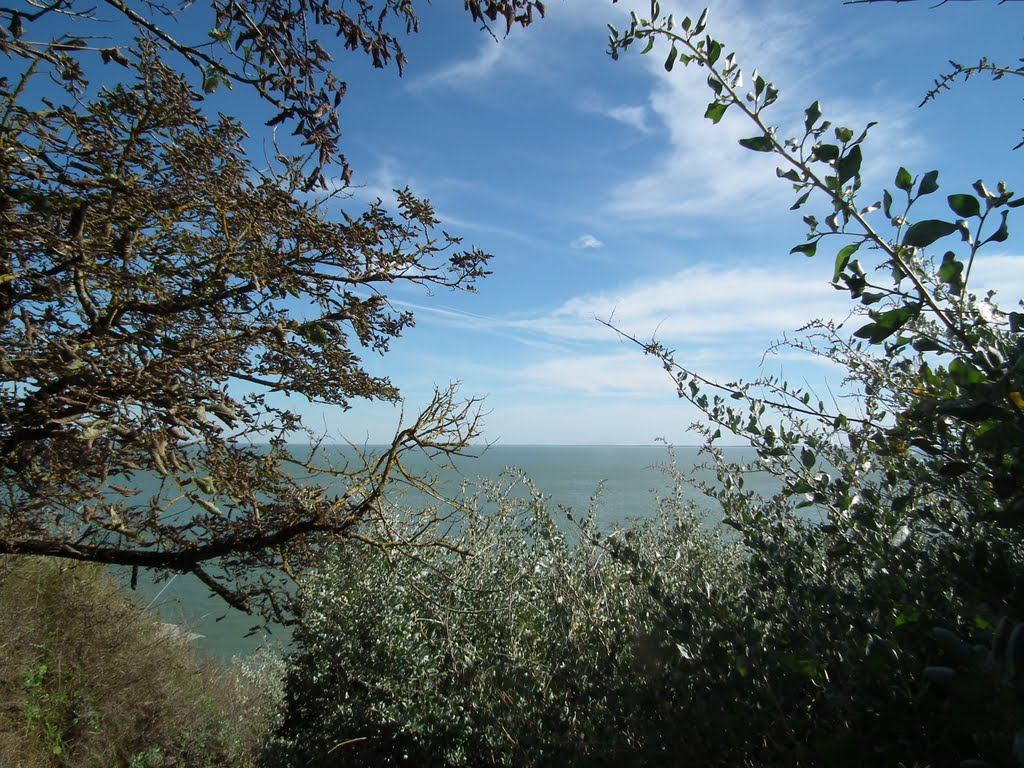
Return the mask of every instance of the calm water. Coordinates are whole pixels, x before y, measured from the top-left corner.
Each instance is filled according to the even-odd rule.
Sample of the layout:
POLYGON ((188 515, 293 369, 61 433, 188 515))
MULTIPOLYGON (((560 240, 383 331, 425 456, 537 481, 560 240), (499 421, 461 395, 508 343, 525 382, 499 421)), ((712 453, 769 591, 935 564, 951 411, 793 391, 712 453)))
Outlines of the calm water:
MULTIPOLYGON (((653 514, 657 495, 665 496, 671 489, 671 482, 659 467, 670 460, 668 449, 663 446, 493 446, 477 458, 461 460, 454 472, 444 473, 441 478, 445 490, 454 494, 463 483, 498 478, 508 468, 523 470, 543 494, 550 499, 551 508, 565 507, 581 513, 588 509, 595 491, 601 486, 598 520, 606 526, 653 514)), ((265 639, 261 632, 246 638, 246 633, 257 623, 254 618, 229 609, 192 576, 181 575, 159 584, 146 583, 140 574, 139 595, 144 605, 148 603, 170 621, 182 624, 204 637, 198 642, 205 651, 227 658, 255 650, 265 639)), ((695 448, 675 448, 677 467, 689 471, 699 460, 695 448)), ((728 449, 736 461, 748 460, 754 455, 750 449, 728 449)), ((700 497, 694 494, 693 498, 700 503, 700 497)))

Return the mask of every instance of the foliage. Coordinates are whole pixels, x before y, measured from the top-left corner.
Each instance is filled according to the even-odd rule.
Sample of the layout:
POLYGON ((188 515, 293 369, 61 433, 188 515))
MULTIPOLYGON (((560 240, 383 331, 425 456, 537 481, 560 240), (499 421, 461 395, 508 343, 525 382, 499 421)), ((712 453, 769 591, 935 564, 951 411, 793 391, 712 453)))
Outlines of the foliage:
MULTIPOLYGON (((345 410, 353 398, 396 400, 399 392, 389 379, 367 373, 358 350, 382 353, 415 319, 390 304, 386 291, 396 283, 469 290, 486 273, 490 256, 440 231, 431 204, 402 189, 394 212, 378 201, 360 214, 332 213, 339 201, 306 193, 337 148, 337 107, 345 88, 328 67, 330 56, 309 33, 316 29, 338 34, 347 48, 363 50, 377 66, 403 58, 388 19, 416 27, 409 2, 353 3, 345 10, 328 1, 225 3, 179 11, 200 24, 209 12, 214 30, 201 42, 172 39, 165 16, 179 12, 174 5, 106 3, 110 18, 79 2, 0 8, 7 27, 0 44, 9 64, 0 81, 0 369, 0 552, 51 556, 193 573, 235 607, 250 611, 258 605, 280 621, 289 621, 286 585, 313 555, 317 534, 346 535, 357 521, 377 512, 393 483, 430 486, 401 469, 406 451, 422 452, 440 462, 460 452, 477 433, 476 408, 458 401, 453 388, 440 393, 383 451, 335 468, 318 452, 298 458, 284 444, 304 431, 302 421, 285 400, 291 396, 345 410), (279 151, 269 168, 255 166, 246 155, 244 126, 223 114, 211 119, 208 95, 218 83, 243 86, 279 110, 269 122, 288 121, 314 156, 314 166, 279 151), (136 40, 94 42, 95 23, 113 19, 136 40), (104 66, 124 69, 122 81, 96 90, 87 82, 104 66), (158 493, 142 492, 147 475, 162 478, 158 493), (56 21, 60 34, 46 41, 56 21)), ((472 2, 465 7, 477 21, 529 24, 540 2, 472 2)))
POLYGON ((694 727, 673 735, 681 702, 702 702, 693 716, 740 728, 740 712, 730 713, 706 681, 712 668, 696 660, 729 653, 732 601, 743 591, 734 548, 717 540, 675 496, 662 501, 658 518, 606 536, 596 530, 593 514, 577 522, 578 528, 561 529, 542 495, 525 478, 514 476, 487 489, 467 512, 451 548, 399 554, 387 549, 343 548, 332 553, 311 583, 287 683, 287 711, 271 752, 271 765, 385 765, 410 762, 420 765, 603 765, 679 763, 672 747, 694 735, 694 727), (691 612, 685 644, 665 634, 668 615, 659 601, 693 595, 703 606, 691 612), (642 551, 653 571, 645 573, 623 554, 642 551))
POLYGON ((683 498, 691 474, 671 466, 677 491, 659 502, 657 515, 610 532, 596 529, 594 514, 576 520, 557 511, 525 480, 526 498, 512 486, 492 487, 470 511, 454 547, 402 556, 383 549, 340 549, 312 579, 287 681, 285 713, 267 756, 267 765, 383 765, 410 762, 427 765, 866 765, 941 758, 963 747, 964 731, 941 698, 921 697, 920 671, 909 662, 934 648, 929 621, 956 611, 938 563, 917 559, 919 548, 888 545, 869 559, 854 552, 850 531, 826 531, 793 512, 785 489, 763 498, 708 486, 729 513, 754 510, 760 516, 741 541, 720 537, 683 498))
POLYGON ((171 634, 144 611, 140 610, 99 566, 49 560, 7 557, 0 565, 0 632, 5 639, 0 649, 0 677, 5 703, 0 713, 0 764, 30 768, 41 766, 107 767, 114 765, 181 767, 254 765, 264 731, 271 723, 254 698, 249 685, 240 681, 233 673, 197 659, 191 647, 171 634))

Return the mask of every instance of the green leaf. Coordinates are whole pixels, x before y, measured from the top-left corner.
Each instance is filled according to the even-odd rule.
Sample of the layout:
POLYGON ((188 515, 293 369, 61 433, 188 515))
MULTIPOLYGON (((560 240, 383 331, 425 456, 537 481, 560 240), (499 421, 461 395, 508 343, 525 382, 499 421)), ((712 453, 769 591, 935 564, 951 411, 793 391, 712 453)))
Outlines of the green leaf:
POLYGON ((953 251, 947 251, 944 255, 942 263, 939 269, 939 276, 942 282, 950 286, 954 293, 958 294, 962 293, 963 287, 962 276, 964 268, 963 263, 957 260, 953 251))
POLYGON ((817 100, 805 110, 805 129, 809 132, 817 121, 821 116, 821 112, 819 102, 817 100))
POLYGON ((774 148, 774 144, 771 138, 766 135, 744 139, 740 139, 738 143, 745 148, 755 151, 762 152, 771 152, 774 148))
POLYGON ((840 151, 838 146, 829 144, 819 144, 814 147, 812 151, 812 155, 815 160, 829 162, 838 159, 840 151))
POLYGON ((107 48, 101 50, 101 59, 104 64, 113 61, 125 67, 130 67, 130 60, 116 48, 107 48))
POLYGON ((805 469, 812 469, 816 462, 816 455, 811 451, 806 448, 801 448, 801 462, 805 469))
POLYGON ((782 178, 799 183, 801 179, 798 173, 794 169, 784 170, 781 168, 776 168, 777 178, 782 178))
POLYGON ((959 357, 950 362, 948 369, 950 375, 958 386, 964 387, 978 385, 984 383, 985 379, 984 375, 972 364, 959 357))
POLYGON ((883 210, 887 218, 892 218, 891 209, 893 201, 892 195, 890 194, 888 190, 883 190, 883 210))
POLYGON ((707 61, 710 66, 713 66, 719 58, 721 54, 721 44, 715 40, 709 40, 707 52, 707 61))
POLYGON ((895 186, 901 190, 909 192, 911 189, 913 184, 913 180, 909 172, 906 168, 901 167, 898 171, 895 180, 895 186))
POLYGON ((705 8, 702 13, 693 29, 694 34, 699 34, 705 29, 707 22, 709 14, 709 9, 705 8))
POLYGON ((321 346, 326 345, 330 343, 330 338, 324 330, 323 326, 316 322, 305 322, 295 330, 302 338, 311 343, 321 346))
POLYGON ((965 194, 956 194, 947 196, 948 204, 952 211, 965 218, 980 216, 980 205, 978 200, 973 195, 965 194))
POLYGON ((846 155, 839 159, 837 169, 839 184, 842 185, 859 174, 862 161, 862 153, 859 145, 854 145, 846 155))
POLYGON ((941 220, 926 220, 913 224, 906 232, 903 241, 904 246, 923 248, 941 238, 949 235, 957 231, 957 225, 941 220))
POLYGON ((216 72, 210 72, 204 76, 202 87, 205 94, 211 94, 217 90, 221 83, 221 78, 216 72))
POLYGON ((801 253, 808 257, 813 257, 815 254, 818 240, 817 239, 807 243, 795 246, 790 250, 790 254, 801 253))
POLYGON ((939 351, 943 349, 941 345, 933 339, 926 337, 918 337, 912 341, 911 346, 917 351, 922 352, 939 351))
POLYGON ((920 304, 908 304, 885 312, 871 313, 875 322, 870 323, 855 331, 854 336, 866 340, 872 344, 877 344, 883 341, 897 331, 920 313, 920 304))
POLYGON ((673 68, 679 53, 677 47, 673 45, 665 62, 664 67, 666 71, 671 72, 673 68))
POLYGON ((843 127, 838 127, 833 130, 837 140, 841 143, 845 144, 851 141, 853 137, 853 132, 851 129, 843 127))
POLYGON ((791 207, 790 210, 797 210, 806 202, 810 195, 810 189, 797 199, 791 207))
POLYGON ((863 241, 858 241, 842 248, 837 254, 835 262, 834 274, 832 280, 833 283, 838 282, 840 275, 849 262, 851 256, 858 250, 863 241))
POLYGON ((939 187, 937 182, 938 174, 937 170, 929 171, 923 176, 918 188, 918 196, 928 195, 936 191, 939 187))
POLYGON ((715 124, 719 123, 727 109, 728 105, 724 103, 713 102, 708 104, 704 117, 711 120, 715 124))
POLYGON ((1008 212, 1003 210, 1001 224, 997 231, 984 241, 985 243, 990 242, 1003 242, 1007 240, 1009 233, 1008 234, 1007 220, 1008 212))

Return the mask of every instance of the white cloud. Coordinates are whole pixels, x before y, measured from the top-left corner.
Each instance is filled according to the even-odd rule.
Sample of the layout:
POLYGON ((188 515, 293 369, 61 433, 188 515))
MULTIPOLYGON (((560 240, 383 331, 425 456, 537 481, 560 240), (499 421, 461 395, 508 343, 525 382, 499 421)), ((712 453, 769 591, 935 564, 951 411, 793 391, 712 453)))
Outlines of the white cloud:
POLYGON ((480 85, 499 73, 522 71, 530 67, 530 57, 524 49, 528 43, 528 35, 514 34, 507 37, 499 37, 497 41, 486 35, 482 36, 483 40, 472 57, 453 61, 431 72, 412 78, 409 82, 409 89, 423 91, 439 87, 446 88, 471 88, 480 85))
POLYGON ((844 318, 851 306, 845 295, 831 288, 824 271, 732 267, 724 268, 710 264, 698 264, 665 277, 643 280, 612 291, 591 293, 571 298, 544 316, 509 322, 560 339, 593 341, 609 339, 610 331, 597 321, 611 319, 617 327, 641 337, 655 335, 666 343, 689 342, 728 339, 731 344, 738 344, 746 334, 775 336, 787 330, 794 330, 814 318, 844 318))
POLYGON ((674 382, 655 359, 644 356, 639 349, 628 349, 615 353, 556 357, 530 364, 518 370, 514 375, 527 386, 560 393, 578 393, 586 396, 644 398, 655 398, 663 402, 675 394, 674 382))
POLYGON ((1024 256, 1016 255, 987 255, 982 253, 977 256, 970 275, 969 291, 981 296, 991 289, 996 292, 995 303, 1006 312, 1016 309, 1017 303, 1024 298, 1024 256))
POLYGON ((648 123, 648 109, 642 105, 610 105, 594 91, 588 91, 577 100, 577 108, 586 113, 601 115, 632 128, 642 133, 649 133, 651 129, 648 123))
POLYGON ((571 247, 575 249, 597 249, 603 247, 604 243, 591 234, 584 234, 572 241, 571 247))
POLYGON ((617 107, 609 107, 602 113, 610 118, 645 133, 650 132, 650 128, 647 123, 647 111, 645 107, 639 106, 619 106, 617 107))
MULTIPOLYGON (((847 293, 833 289, 829 282, 831 271, 822 261, 821 269, 724 266, 712 263, 697 264, 665 276, 643 279, 611 290, 586 293, 569 298, 548 311, 503 316, 475 314, 449 308, 403 301, 394 303, 417 312, 421 319, 462 331, 492 334, 545 352, 549 355, 577 354, 588 345, 613 343, 622 339, 601 321, 611 321, 615 327, 643 341, 654 337, 671 348, 685 347, 690 361, 706 366, 721 360, 759 356, 771 342, 815 319, 845 320, 852 306, 847 293)), ((543 370, 552 371, 551 363, 543 362, 543 370)))

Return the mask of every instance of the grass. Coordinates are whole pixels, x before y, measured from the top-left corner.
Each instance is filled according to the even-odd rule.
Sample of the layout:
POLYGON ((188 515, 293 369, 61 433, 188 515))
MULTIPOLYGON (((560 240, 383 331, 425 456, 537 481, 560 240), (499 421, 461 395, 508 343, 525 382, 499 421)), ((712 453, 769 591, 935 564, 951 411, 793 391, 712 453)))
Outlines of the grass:
POLYGON ((272 708, 258 689, 230 670, 199 657, 193 647, 162 630, 156 617, 139 608, 103 567, 39 559, 7 557, 0 560, 0 765, 10 768, 98 767, 162 768, 254 765, 264 733, 269 726, 272 708))

